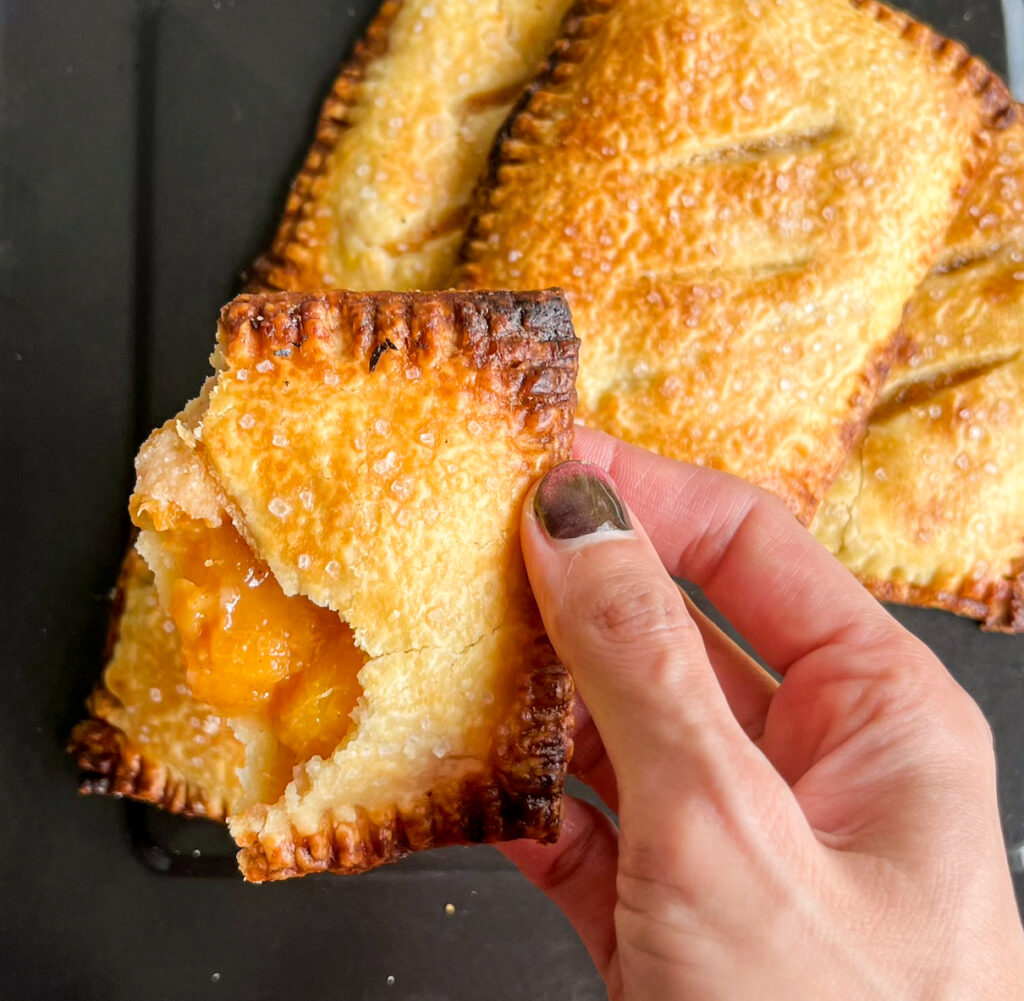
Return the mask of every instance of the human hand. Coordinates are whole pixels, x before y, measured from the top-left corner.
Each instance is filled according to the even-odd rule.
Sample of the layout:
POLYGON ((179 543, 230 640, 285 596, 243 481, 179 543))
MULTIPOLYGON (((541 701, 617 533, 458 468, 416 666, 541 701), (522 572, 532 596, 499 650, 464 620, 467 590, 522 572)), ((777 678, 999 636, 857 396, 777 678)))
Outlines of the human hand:
POLYGON ((507 855, 564 910, 585 943, 614 1000, 671 1001, 678 999, 1024 999, 1024 942, 1000 832, 991 734, 981 712, 924 645, 898 625, 776 500, 732 477, 661 458, 579 428, 576 455, 597 465, 563 464, 545 477, 523 507, 522 540, 527 569, 552 643, 572 673, 586 710, 578 714, 574 771, 619 815, 619 830, 594 806, 568 798, 562 839, 552 847, 517 841, 503 847, 507 855), (698 585, 783 680, 781 686, 687 603, 665 569, 698 585), (630 507, 623 510, 606 469, 630 507))

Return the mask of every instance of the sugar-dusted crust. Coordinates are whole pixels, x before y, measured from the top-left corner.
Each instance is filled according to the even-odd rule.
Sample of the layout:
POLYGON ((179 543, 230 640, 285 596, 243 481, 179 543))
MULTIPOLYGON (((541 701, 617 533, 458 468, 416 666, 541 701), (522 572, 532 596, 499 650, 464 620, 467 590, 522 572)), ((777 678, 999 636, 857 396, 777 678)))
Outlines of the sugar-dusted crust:
POLYGON ((533 478, 570 454, 577 347, 567 307, 559 293, 333 293, 242 296, 223 310, 218 337, 217 374, 202 400, 153 435, 140 454, 138 487, 130 506, 163 590, 173 585, 175 566, 161 558, 162 532, 189 518, 197 526, 232 522, 287 595, 303 595, 341 615, 367 659, 358 675, 362 694, 349 732, 330 756, 298 760, 286 789, 263 781, 253 761, 273 762, 273 719, 262 715, 232 722, 249 750, 243 798, 228 819, 247 879, 274 879, 322 868, 351 872, 384 862, 413 847, 515 836, 555 838, 568 751, 571 684, 546 640, 518 549, 520 502, 533 478), (224 509, 210 514, 209 501, 221 497, 224 509))
POLYGON ((527 81, 535 74, 554 40, 569 0, 538 3, 534 0, 447 0, 387 0, 336 80, 322 108, 312 148, 294 182, 273 245, 251 269, 250 289, 316 290, 326 288, 369 289, 446 288, 468 217, 471 192, 485 167, 492 138, 527 81))
POLYGON ((587 0, 574 8, 547 68, 504 129, 463 250, 462 287, 487 288, 557 283, 566 289, 582 344, 579 391, 582 418, 615 434, 672 456, 721 467, 773 489, 807 520, 863 427, 889 360, 903 305, 924 274, 954 210, 954 198, 996 127, 1009 117, 1009 96, 1001 83, 962 48, 878 4, 837 1, 778 3, 587 0))
MULTIPOLYGON (((134 746, 120 730, 101 719, 89 718, 75 725, 66 749, 74 758, 79 769, 79 791, 84 795, 101 795, 133 799, 154 805, 172 813, 223 821, 227 814, 228 804, 222 797, 210 795, 160 760, 134 746)), ((102 689, 97 689, 93 704, 101 704, 105 694, 102 689)))
POLYGON ((824 502, 811 528, 881 600, 938 607, 981 620, 988 630, 1024 632, 1024 379, 1024 119, 1018 119, 994 138, 992 150, 950 228, 941 256, 907 307, 904 325, 905 343, 865 435, 824 502))
POLYGON ((152 575, 133 546, 127 553, 115 592, 104 676, 87 701, 90 717, 74 727, 67 746, 81 770, 80 789, 83 793, 128 797, 155 804, 171 812, 222 820, 241 789, 235 772, 242 763, 242 748, 222 719, 187 693, 176 635, 166 614, 158 604, 152 575))
MULTIPOLYGON (((356 873, 399 860, 410 852, 454 844, 493 842, 525 838, 548 842, 556 840, 560 826, 560 798, 572 745, 572 683, 561 665, 549 663, 519 676, 517 697, 508 716, 498 732, 489 767, 437 787, 408 804, 371 815, 363 809, 350 821, 336 821, 309 835, 289 825, 284 831, 271 833, 260 826, 269 811, 265 808, 253 811, 251 822, 241 829, 239 864, 248 881, 279 880, 320 871, 356 873)), ((538 659, 551 660, 551 653, 544 652, 538 659)))

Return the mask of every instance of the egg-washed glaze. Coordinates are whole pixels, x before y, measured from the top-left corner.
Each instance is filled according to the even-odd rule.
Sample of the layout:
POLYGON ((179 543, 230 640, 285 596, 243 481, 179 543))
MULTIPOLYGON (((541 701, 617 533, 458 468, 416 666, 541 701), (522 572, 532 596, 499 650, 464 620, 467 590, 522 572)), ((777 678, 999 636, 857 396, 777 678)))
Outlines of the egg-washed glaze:
POLYGON ((668 455, 728 470, 779 494, 804 521, 809 519, 864 424, 888 364, 903 305, 924 275, 955 208, 954 198, 990 133, 983 127, 1006 117, 1010 98, 1002 84, 963 49, 877 4, 829 0, 588 0, 574 8, 548 67, 504 130, 463 251, 462 288, 527 288, 550 283, 565 287, 581 342, 580 407, 583 419, 624 439, 668 455))
POLYGON ((298 290, 330 288, 410 290, 447 287, 469 216, 472 189, 485 171, 493 137, 521 92, 540 68, 557 34, 570 0, 400 0, 387 0, 333 86, 319 117, 315 141, 293 185, 271 250, 254 265, 250 288, 298 290))

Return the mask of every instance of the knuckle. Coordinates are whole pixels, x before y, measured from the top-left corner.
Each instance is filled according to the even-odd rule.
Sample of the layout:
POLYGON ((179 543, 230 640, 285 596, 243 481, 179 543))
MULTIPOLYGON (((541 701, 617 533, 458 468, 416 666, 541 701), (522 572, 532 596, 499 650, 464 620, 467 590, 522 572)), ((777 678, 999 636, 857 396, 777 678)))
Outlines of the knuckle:
POLYGON ((965 745, 965 749, 986 757, 992 754, 994 747, 993 735, 990 724, 978 704, 962 689, 957 687, 955 693, 951 699, 950 713, 952 725, 965 745))
POLYGON ((962 776, 966 765, 972 771, 987 772, 994 759, 994 740, 989 722, 974 699, 950 677, 946 676, 937 682, 921 685, 913 698, 904 700, 904 714, 911 720, 917 742, 928 749, 928 761, 937 767, 944 767, 954 775, 962 776))
POLYGON ((634 644, 641 638, 676 633, 694 628, 692 621, 685 612, 681 599, 665 582, 633 576, 606 581, 589 608, 590 625, 601 640, 613 646, 634 644))

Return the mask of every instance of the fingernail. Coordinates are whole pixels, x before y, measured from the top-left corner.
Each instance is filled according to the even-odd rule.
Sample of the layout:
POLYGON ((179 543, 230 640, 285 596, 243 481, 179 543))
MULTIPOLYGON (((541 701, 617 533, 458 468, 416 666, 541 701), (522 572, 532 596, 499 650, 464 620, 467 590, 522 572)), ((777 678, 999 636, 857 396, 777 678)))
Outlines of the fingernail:
POLYGON ((547 473, 541 481, 534 496, 534 510, 543 529, 551 539, 568 540, 601 533, 631 531, 632 524, 610 478, 601 467, 585 462, 570 461, 561 464, 547 473))

